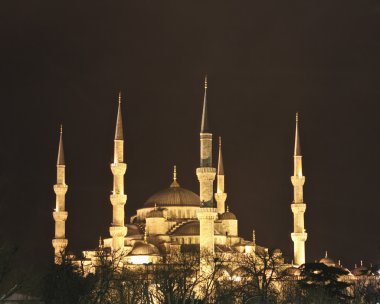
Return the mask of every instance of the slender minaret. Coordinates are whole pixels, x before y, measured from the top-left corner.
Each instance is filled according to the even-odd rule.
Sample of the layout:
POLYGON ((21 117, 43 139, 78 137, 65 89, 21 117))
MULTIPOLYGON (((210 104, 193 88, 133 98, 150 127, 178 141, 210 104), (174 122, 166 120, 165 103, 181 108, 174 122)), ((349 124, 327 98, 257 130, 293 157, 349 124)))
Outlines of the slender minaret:
POLYGON ((124 175, 126 171, 127 165, 124 161, 124 148, 123 127, 122 123, 121 100, 121 93, 119 93, 118 104, 118 108, 114 144, 114 160, 111 165, 111 169, 113 176, 113 189, 110 198, 113 208, 113 218, 110 229, 110 234, 112 238, 112 250, 117 252, 122 253, 124 246, 124 238, 127 233, 127 229, 124 224, 124 206, 126 203, 127 197, 124 191, 124 175))
POLYGON ((61 124, 60 132, 60 136, 58 152, 57 165, 57 182, 54 186, 54 191, 56 195, 56 206, 53 213, 53 217, 55 222, 55 238, 51 241, 54 248, 55 258, 55 264, 61 264, 63 255, 68 244, 65 234, 65 222, 68 216, 68 212, 65 209, 65 197, 68 187, 65 182, 65 165, 63 143, 63 129, 61 124))
POLYGON ((217 211, 220 215, 221 214, 225 212, 225 202, 227 197, 227 193, 223 192, 225 191, 225 181, 224 170, 222 154, 222 146, 221 137, 219 137, 219 153, 218 160, 217 181, 217 191, 215 194, 215 199, 217 203, 217 211))
POLYGON ((303 186, 305 182, 305 178, 302 173, 302 159, 300 143, 299 134, 298 112, 296 115, 295 143, 294 154, 294 175, 290 178, 294 188, 294 200, 291 206, 294 218, 294 231, 291 235, 292 240, 294 243, 294 263, 297 265, 301 265, 305 263, 305 243, 307 239, 307 234, 304 227, 304 214, 306 209, 306 205, 303 200, 303 186))
MULTIPOLYGON (((205 87, 203 109, 200 136, 200 167, 195 170, 200 184, 200 193, 201 207, 197 213, 197 216, 200 223, 200 249, 201 257, 211 257, 214 253, 214 222, 217 217, 217 211, 214 207, 213 198, 213 183, 216 173, 216 169, 212 167, 212 134, 208 128, 207 113, 207 75, 205 81, 205 87)), ((202 265, 207 265, 207 260, 201 258, 201 271, 207 271, 202 265)))

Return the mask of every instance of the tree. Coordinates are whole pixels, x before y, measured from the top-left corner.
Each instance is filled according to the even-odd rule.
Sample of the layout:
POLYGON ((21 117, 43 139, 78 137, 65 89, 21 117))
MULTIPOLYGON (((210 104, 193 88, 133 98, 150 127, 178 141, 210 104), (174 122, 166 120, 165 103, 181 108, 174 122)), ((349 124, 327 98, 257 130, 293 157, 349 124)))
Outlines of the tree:
POLYGON ((240 264, 243 265, 237 270, 235 270, 234 280, 240 282, 241 294, 243 303, 270 303, 275 301, 279 291, 279 286, 278 282, 280 278, 283 262, 281 251, 264 249, 252 254, 246 254, 242 256, 240 264))
POLYGON ((306 263, 300 267, 302 279, 299 282, 300 286, 304 292, 304 296, 310 301, 314 301, 314 303, 328 303, 345 302, 352 297, 348 294, 348 288, 351 284, 343 280, 348 273, 349 272, 340 267, 328 266, 323 263, 306 263))
POLYGON ((199 282, 199 254, 196 252, 188 252, 184 253, 179 252, 175 252, 163 257, 162 263, 152 265, 152 282, 155 287, 154 299, 160 303, 166 303, 170 304, 179 303, 187 303, 193 299, 194 299, 195 289, 199 282))
POLYGON ((42 279, 41 298, 45 303, 56 304, 79 303, 80 299, 88 293, 89 287, 87 278, 83 277, 78 267, 76 266, 68 255, 62 253, 62 260, 61 264, 52 264, 42 279))

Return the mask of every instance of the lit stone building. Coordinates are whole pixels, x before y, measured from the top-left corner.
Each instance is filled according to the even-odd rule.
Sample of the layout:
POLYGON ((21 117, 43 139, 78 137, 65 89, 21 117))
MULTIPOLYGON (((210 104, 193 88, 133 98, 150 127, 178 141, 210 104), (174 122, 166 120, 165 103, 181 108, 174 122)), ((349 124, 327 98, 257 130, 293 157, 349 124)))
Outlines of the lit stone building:
MULTIPOLYGON (((183 187, 177 177, 176 167, 173 168, 173 179, 168 182, 168 187, 150 196, 137 212, 126 222, 124 214, 127 196, 124 190, 124 174, 128 174, 125 162, 121 95, 119 99, 114 145, 114 155, 113 162, 110 166, 113 177, 113 188, 110 197, 110 206, 114 212, 109 232, 110 237, 100 241, 99 247, 106 249, 111 252, 123 254, 123 263, 139 264, 158 263, 165 255, 175 252, 183 252, 197 249, 200 253, 200 265, 208 265, 208 257, 220 252, 237 257, 243 254, 253 254, 266 249, 257 245, 254 230, 252 240, 247 240, 239 236, 237 216, 226 207, 227 195, 225 191, 225 184, 224 167, 222 155, 222 143, 220 137, 217 165, 216 169, 212 160, 213 134, 208 125, 207 114, 207 80, 206 78, 200 134, 200 166, 194 170, 200 186, 198 194, 183 187)), ((302 174, 302 159, 300 150, 297 119, 294 161, 294 175, 291 179, 294 189, 294 201, 291 206, 294 216, 294 232, 291 236, 294 243, 295 264, 299 265, 305 262, 305 246, 306 236, 303 216, 306 206, 303 200, 302 189, 305 179, 302 174)), ((56 263, 60 262, 58 254, 65 249, 68 243, 65 233, 65 222, 68 214, 65 210, 65 194, 68 188, 65 182, 65 164, 63 154, 63 144, 61 131, 57 168, 58 172, 57 183, 54 187, 57 197, 57 206, 53 214, 56 222, 56 233, 53 241, 56 257, 56 263)), ((92 266, 96 264, 97 250, 88 250, 83 252, 84 256, 82 262, 90 272, 92 266)), ((203 271, 207 271, 207 266, 203 266, 203 271)))

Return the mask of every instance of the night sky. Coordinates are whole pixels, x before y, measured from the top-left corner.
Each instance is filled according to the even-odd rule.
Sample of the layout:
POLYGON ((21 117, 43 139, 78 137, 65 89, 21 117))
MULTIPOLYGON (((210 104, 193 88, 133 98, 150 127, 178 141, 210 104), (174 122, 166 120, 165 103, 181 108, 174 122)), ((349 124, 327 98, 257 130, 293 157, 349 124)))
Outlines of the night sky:
POLYGON ((255 1, 13 1, 0 3, 0 234, 2 238, 19 246, 21 257, 29 256, 32 262, 43 262, 53 258, 52 240, 54 225, 52 213, 56 200, 52 187, 55 182, 59 124, 63 122, 68 191, 66 204, 69 216, 66 226, 70 250, 77 251, 96 247, 100 235, 107 238, 112 212, 109 196, 112 186, 112 175, 109 167, 112 157, 118 90, 122 91, 127 170, 126 177, 126 219, 134 214, 149 196, 171 184, 172 166, 177 165, 180 185, 197 193, 199 187, 195 172, 199 162, 199 137, 204 75, 208 74, 209 121, 214 137, 214 164, 217 156, 217 136, 222 135, 226 179, 227 203, 238 218, 240 235, 250 239, 254 226, 259 245, 282 249, 291 260, 293 245, 289 236, 294 224, 291 211, 294 128, 295 112, 299 110, 307 208, 305 219, 308 236, 306 247, 307 260, 312 261, 323 256, 325 251, 349 267, 363 259, 365 264, 380 261, 379 219, 380 215, 380 123, 379 114, 380 92, 380 1, 255 1))

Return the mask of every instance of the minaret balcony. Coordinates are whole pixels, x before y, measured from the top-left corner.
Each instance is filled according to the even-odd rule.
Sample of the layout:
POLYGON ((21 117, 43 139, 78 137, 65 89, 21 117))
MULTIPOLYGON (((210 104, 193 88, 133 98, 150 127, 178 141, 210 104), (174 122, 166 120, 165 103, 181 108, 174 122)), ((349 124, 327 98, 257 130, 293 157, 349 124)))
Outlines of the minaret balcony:
POLYGON ((215 208, 200 208, 197 212, 197 216, 198 220, 210 220, 215 221, 217 218, 217 209, 215 208))
POLYGON ((66 239, 53 239, 52 242, 52 244, 54 248, 61 249, 61 250, 66 248, 68 244, 68 240, 66 239))
POLYGON ((291 233, 291 237, 293 242, 305 242, 307 239, 307 233, 303 232, 305 233, 291 233))
POLYGON ((291 181, 293 186, 297 187, 299 186, 303 186, 305 183, 305 176, 291 176, 291 181))
POLYGON ((218 203, 219 201, 221 202, 225 202, 227 198, 227 193, 218 193, 218 192, 214 194, 215 198, 215 199, 218 203))
POLYGON ((196 169, 196 174, 198 178, 199 181, 211 181, 215 180, 216 170, 215 168, 211 167, 201 167, 196 169))
POLYGON ((55 194, 59 196, 64 195, 65 195, 68 189, 68 186, 64 184, 55 184, 53 188, 54 188, 54 190, 55 194))
POLYGON ((68 212, 66 211, 54 211, 53 213, 53 217, 55 221, 66 221, 68 216, 68 212))
POLYGON ((127 167, 127 164, 125 163, 112 163, 111 166, 111 170, 114 176, 115 175, 124 175, 126 171, 127 167))
POLYGON ((304 213, 306 210, 306 204, 304 203, 293 203, 292 205, 291 203, 291 208, 293 213, 295 214, 300 213, 304 213))
POLYGON ((127 200, 127 195, 125 194, 111 194, 110 196, 110 200, 113 206, 114 205, 125 205, 125 204, 127 200))
POLYGON ((109 228, 110 234, 113 237, 124 237, 127 233, 127 227, 121 226, 112 226, 109 228))

